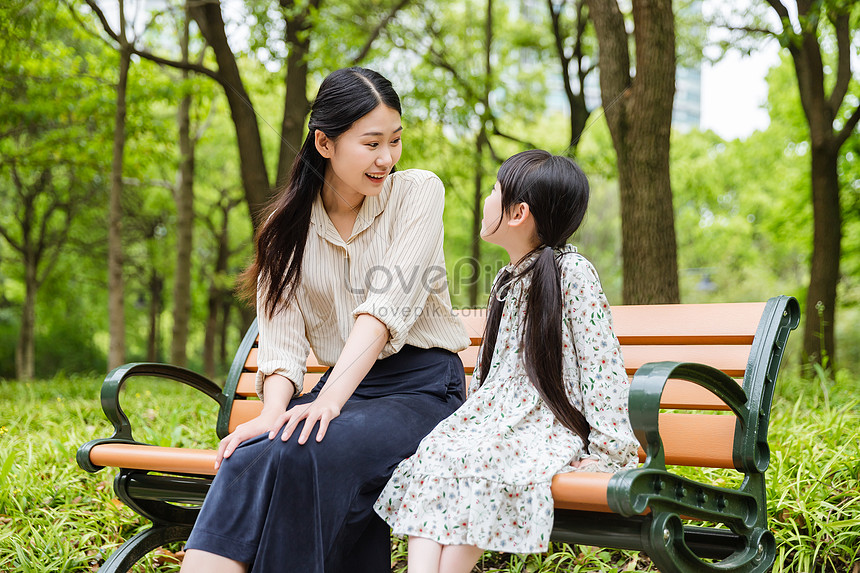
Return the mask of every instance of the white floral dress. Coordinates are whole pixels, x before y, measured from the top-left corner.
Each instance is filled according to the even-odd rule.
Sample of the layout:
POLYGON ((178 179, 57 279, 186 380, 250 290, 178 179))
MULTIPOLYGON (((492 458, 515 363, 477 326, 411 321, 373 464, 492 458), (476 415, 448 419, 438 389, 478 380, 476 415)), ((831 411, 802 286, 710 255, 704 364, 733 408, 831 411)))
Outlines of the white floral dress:
MULTIPOLYGON (((619 345, 613 330, 610 310, 594 267, 571 244, 555 250, 561 273, 563 301, 563 366, 568 398, 583 413, 590 426, 589 444, 584 445, 580 437, 558 422, 527 377, 519 349, 529 280, 529 273, 511 282, 507 291, 499 331, 489 371, 483 376, 477 369, 471 383, 469 400, 424 438, 413 456, 401 462, 375 504, 375 510, 389 523, 395 534, 425 537, 444 544, 470 544, 484 549, 516 553, 546 552, 553 523, 554 506, 550 486, 553 475, 574 470, 570 462, 592 459, 586 470, 610 472, 636 466, 638 444, 630 428, 627 408, 628 382, 619 345)), ((534 256, 506 270, 515 274, 529 265, 534 256)))

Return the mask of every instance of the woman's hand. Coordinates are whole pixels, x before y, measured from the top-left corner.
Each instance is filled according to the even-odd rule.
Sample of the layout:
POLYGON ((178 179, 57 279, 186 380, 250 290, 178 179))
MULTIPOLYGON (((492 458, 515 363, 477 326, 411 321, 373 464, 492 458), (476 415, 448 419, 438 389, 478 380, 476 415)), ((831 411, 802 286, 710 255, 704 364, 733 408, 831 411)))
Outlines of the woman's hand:
POLYGON ((286 424, 281 435, 281 440, 286 441, 290 438, 299 423, 304 419, 304 424, 298 439, 300 445, 305 444, 317 422, 319 422, 319 429, 316 436, 316 442, 322 442, 330 422, 340 414, 342 405, 335 399, 325 396, 323 391, 314 402, 293 407, 279 416, 269 434, 269 439, 273 439, 282 425, 286 424))
POLYGON ((215 469, 217 470, 224 458, 228 458, 241 443, 262 434, 275 431, 280 427, 280 422, 276 426, 277 421, 287 408, 293 395, 294 386, 290 380, 278 374, 273 374, 266 377, 264 381, 264 387, 265 399, 262 411, 258 416, 240 425, 220 442, 216 456, 215 469))
POLYGON ((243 442, 267 432, 275 431, 279 426, 274 425, 279 417, 277 412, 269 412, 263 411, 260 415, 248 421, 237 426, 233 432, 220 441, 216 455, 215 468, 217 470, 224 458, 229 458, 235 449, 243 442))

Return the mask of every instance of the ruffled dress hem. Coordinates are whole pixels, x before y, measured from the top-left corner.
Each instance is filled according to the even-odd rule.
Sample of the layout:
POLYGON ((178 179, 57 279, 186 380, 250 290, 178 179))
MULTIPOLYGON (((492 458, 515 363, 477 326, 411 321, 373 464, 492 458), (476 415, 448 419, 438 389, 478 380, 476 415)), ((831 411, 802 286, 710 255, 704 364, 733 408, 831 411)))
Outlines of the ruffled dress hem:
POLYGON ((487 550, 514 553, 540 553, 548 551, 554 513, 550 482, 540 482, 523 485, 513 485, 478 477, 458 478, 408 474, 398 468, 375 505, 375 509, 391 526, 394 534, 416 536, 430 539, 444 545, 468 544, 487 550))

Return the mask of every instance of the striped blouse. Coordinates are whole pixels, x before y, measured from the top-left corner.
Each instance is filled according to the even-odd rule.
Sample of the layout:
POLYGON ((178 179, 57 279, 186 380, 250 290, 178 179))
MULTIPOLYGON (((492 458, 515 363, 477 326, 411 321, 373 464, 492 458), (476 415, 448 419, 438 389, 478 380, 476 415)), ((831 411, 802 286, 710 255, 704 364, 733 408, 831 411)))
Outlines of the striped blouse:
POLYGON ((318 195, 312 208, 310 227, 302 264, 302 278, 290 305, 281 305, 271 319, 265 314, 258 296, 259 351, 256 390, 262 400, 264 377, 277 372, 293 382, 297 396, 302 390, 307 358, 311 347, 322 365, 333 366, 341 353, 358 314, 371 314, 387 326, 390 337, 378 358, 384 358, 396 353, 406 344, 422 348, 438 347, 458 353, 470 344, 463 323, 453 314, 446 275, 443 248, 443 228, 444 188, 439 178, 429 171, 411 169, 390 174, 379 195, 366 197, 361 206, 350 237, 344 241, 330 220, 318 195))

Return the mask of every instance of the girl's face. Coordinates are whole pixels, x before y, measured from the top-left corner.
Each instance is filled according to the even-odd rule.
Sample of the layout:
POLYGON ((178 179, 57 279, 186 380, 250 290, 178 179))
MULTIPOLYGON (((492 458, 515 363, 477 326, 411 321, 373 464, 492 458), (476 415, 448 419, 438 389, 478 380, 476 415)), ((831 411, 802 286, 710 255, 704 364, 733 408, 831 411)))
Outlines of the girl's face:
POLYGON ((384 182, 401 155, 401 117, 397 111, 384 105, 379 105, 372 111, 357 121, 334 141, 318 133, 317 146, 321 154, 329 160, 325 176, 326 186, 340 194, 345 199, 357 195, 366 196, 374 196, 380 194, 384 182))
POLYGON ((481 238, 492 243, 498 244, 499 235, 504 231, 503 227, 502 198, 500 185, 497 180, 490 194, 484 201, 482 225, 480 233, 481 238))

